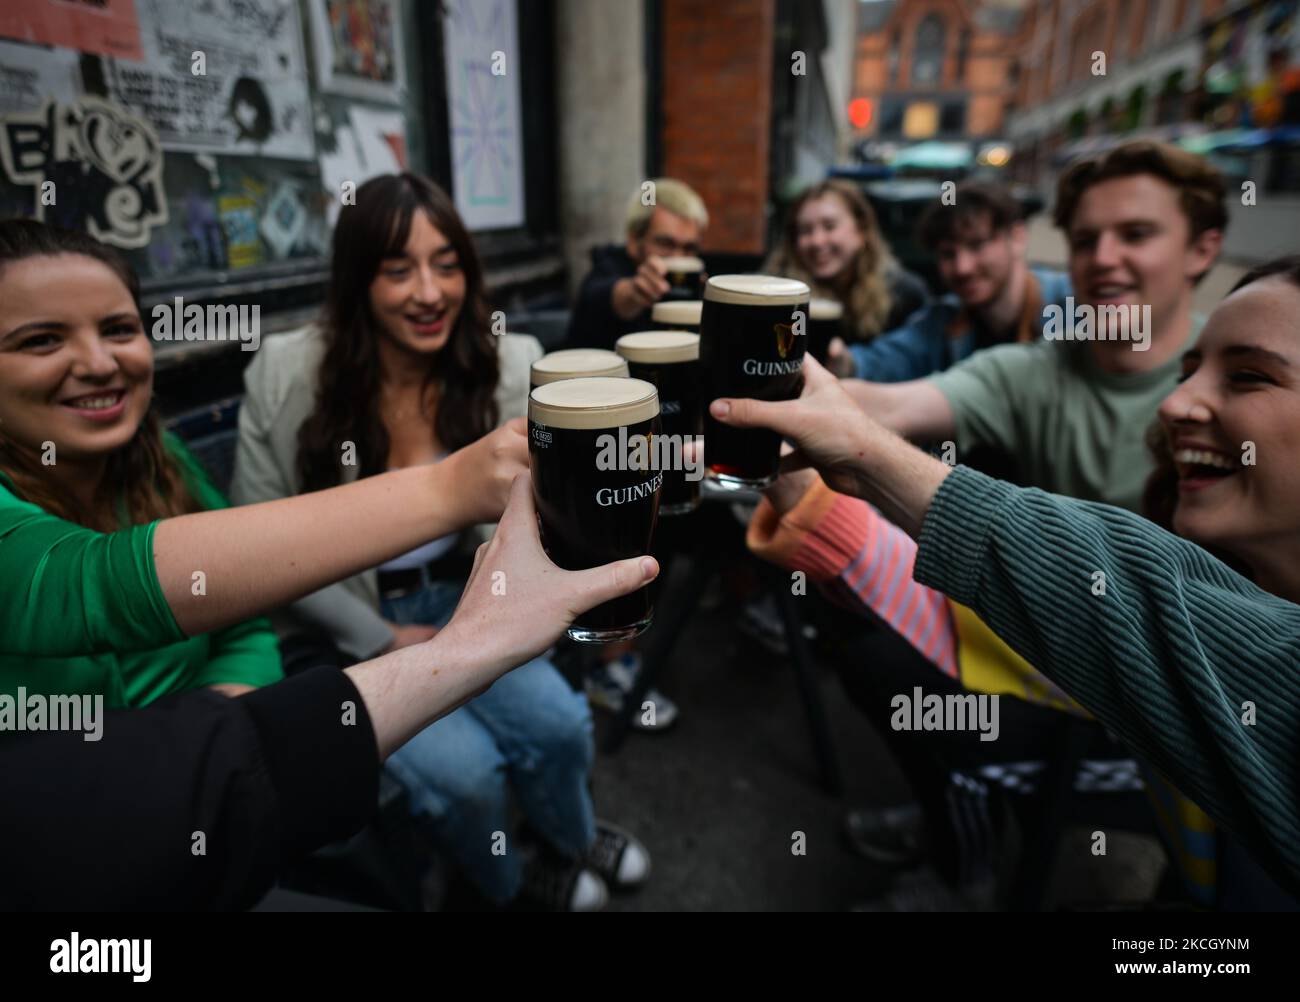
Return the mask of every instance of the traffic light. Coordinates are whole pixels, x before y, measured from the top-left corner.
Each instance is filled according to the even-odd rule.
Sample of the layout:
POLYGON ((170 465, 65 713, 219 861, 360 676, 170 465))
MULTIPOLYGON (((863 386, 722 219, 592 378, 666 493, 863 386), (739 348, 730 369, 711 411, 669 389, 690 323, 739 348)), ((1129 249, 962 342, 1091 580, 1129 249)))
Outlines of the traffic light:
POLYGON ((873 104, 870 98, 861 97, 850 100, 848 107, 848 116, 850 122, 856 129, 863 130, 870 124, 873 114, 873 104))

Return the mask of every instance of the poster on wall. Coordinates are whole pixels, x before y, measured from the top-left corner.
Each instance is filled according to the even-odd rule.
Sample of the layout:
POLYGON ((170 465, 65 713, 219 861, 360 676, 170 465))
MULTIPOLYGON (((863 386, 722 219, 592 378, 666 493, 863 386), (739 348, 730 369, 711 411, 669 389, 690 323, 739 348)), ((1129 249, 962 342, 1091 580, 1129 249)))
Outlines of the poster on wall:
POLYGON ((319 88, 326 92, 392 104, 401 104, 405 87, 405 67, 401 42, 401 12, 399 0, 311 0, 311 18, 319 88))
POLYGON ((405 119, 399 111, 367 109, 354 104, 349 110, 348 120, 334 129, 335 150, 331 153, 323 152, 320 158, 321 182, 327 197, 327 219, 332 227, 336 221, 341 207, 340 195, 346 182, 358 187, 370 178, 383 174, 398 173, 407 169, 405 119))
POLYGON ((167 150, 257 155, 306 160, 315 156, 309 87, 301 38, 301 25, 296 0, 136 0, 144 61, 110 60, 106 76, 111 96, 155 125, 163 145, 167 150))
POLYGON ((0 4, 0 37, 63 47, 89 53, 134 60, 142 58, 135 0, 22 0, 0 4))
POLYGON ((120 107, 93 97, 84 97, 70 104, 51 101, 40 111, 8 115, 0 123, 0 165, 9 181, 31 187, 34 217, 66 228, 85 230, 100 240, 130 249, 148 244, 151 229, 167 221, 168 209, 162 179, 163 154, 158 136, 147 123, 120 107))
POLYGON ((77 53, 70 50, 0 41, 0 117, 16 112, 39 110, 51 99, 70 103, 81 91, 79 61, 77 53))
POLYGON ((515 0, 448 0, 445 24, 445 48, 453 190, 457 207, 470 229, 479 230, 517 226, 524 223, 523 168, 519 76, 519 63, 515 0))

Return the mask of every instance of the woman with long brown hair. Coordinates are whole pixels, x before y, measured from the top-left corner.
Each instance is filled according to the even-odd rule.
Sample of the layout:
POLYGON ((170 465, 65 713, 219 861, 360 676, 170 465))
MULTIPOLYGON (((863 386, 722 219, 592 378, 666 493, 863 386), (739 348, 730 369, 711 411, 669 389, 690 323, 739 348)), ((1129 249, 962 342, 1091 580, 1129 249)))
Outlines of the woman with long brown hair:
MULTIPOLYGON (((534 338, 492 333, 478 253, 448 194, 427 179, 404 173, 372 179, 358 189, 355 204, 344 208, 336 225, 325 313, 319 325, 266 343, 247 374, 233 493, 241 503, 264 500, 407 468, 437 465, 448 452, 486 436, 503 420, 525 413, 530 363, 542 354, 534 338)), ((632 886, 645 880, 650 862, 643 846, 627 833, 595 818, 588 786, 593 755, 591 710, 548 660, 539 657, 420 734, 391 757, 388 766, 408 790, 415 813, 425 820, 481 893, 501 905, 523 894, 557 909, 590 910, 604 906, 607 885, 632 886), (530 853, 509 845, 511 791, 541 843, 530 853)), ((305 599, 293 606, 287 628, 320 632, 348 656, 360 659, 430 638, 451 617, 470 569, 465 539, 449 534, 305 599)), ((509 602, 509 576, 500 580, 502 602, 509 602)))
MULTIPOLYGON (((870 203, 858 188, 846 181, 832 178, 812 185, 787 210, 781 245, 769 260, 766 270, 805 281, 813 290, 813 296, 835 300, 843 306, 843 341, 864 342, 900 325, 912 313, 928 303, 930 296, 922 279, 898 265, 883 236, 870 203)), ((837 345, 831 358, 847 357, 837 345)))

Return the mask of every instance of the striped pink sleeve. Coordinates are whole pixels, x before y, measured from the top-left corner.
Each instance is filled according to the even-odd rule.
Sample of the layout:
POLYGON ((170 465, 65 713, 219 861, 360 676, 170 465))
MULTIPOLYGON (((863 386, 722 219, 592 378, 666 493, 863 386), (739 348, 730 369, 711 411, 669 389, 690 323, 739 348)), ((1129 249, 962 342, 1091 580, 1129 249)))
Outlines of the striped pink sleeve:
POLYGON ((805 573, 824 587, 830 597, 857 611, 874 613, 949 677, 957 677, 957 637, 946 596, 913 580, 912 573, 917 550, 915 541, 864 501, 835 493, 819 481, 792 510, 780 517, 765 499, 752 519, 747 538, 750 549, 762 558, 805 573))

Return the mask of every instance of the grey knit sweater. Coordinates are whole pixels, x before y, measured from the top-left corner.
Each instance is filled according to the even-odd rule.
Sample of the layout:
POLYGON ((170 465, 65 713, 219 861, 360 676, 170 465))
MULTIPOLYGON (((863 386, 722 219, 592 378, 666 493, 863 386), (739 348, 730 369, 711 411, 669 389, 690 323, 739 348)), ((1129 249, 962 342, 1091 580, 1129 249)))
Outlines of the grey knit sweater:
POLYGON ((940 487, 922 526, 914 578, 973 608, 1010 646, 1063 688, 1247 845, 1293 894, 1300 890, 1300 606, 1265 592, 1199 547, 1125 510, 1012 486, 959 466, 940 487))

